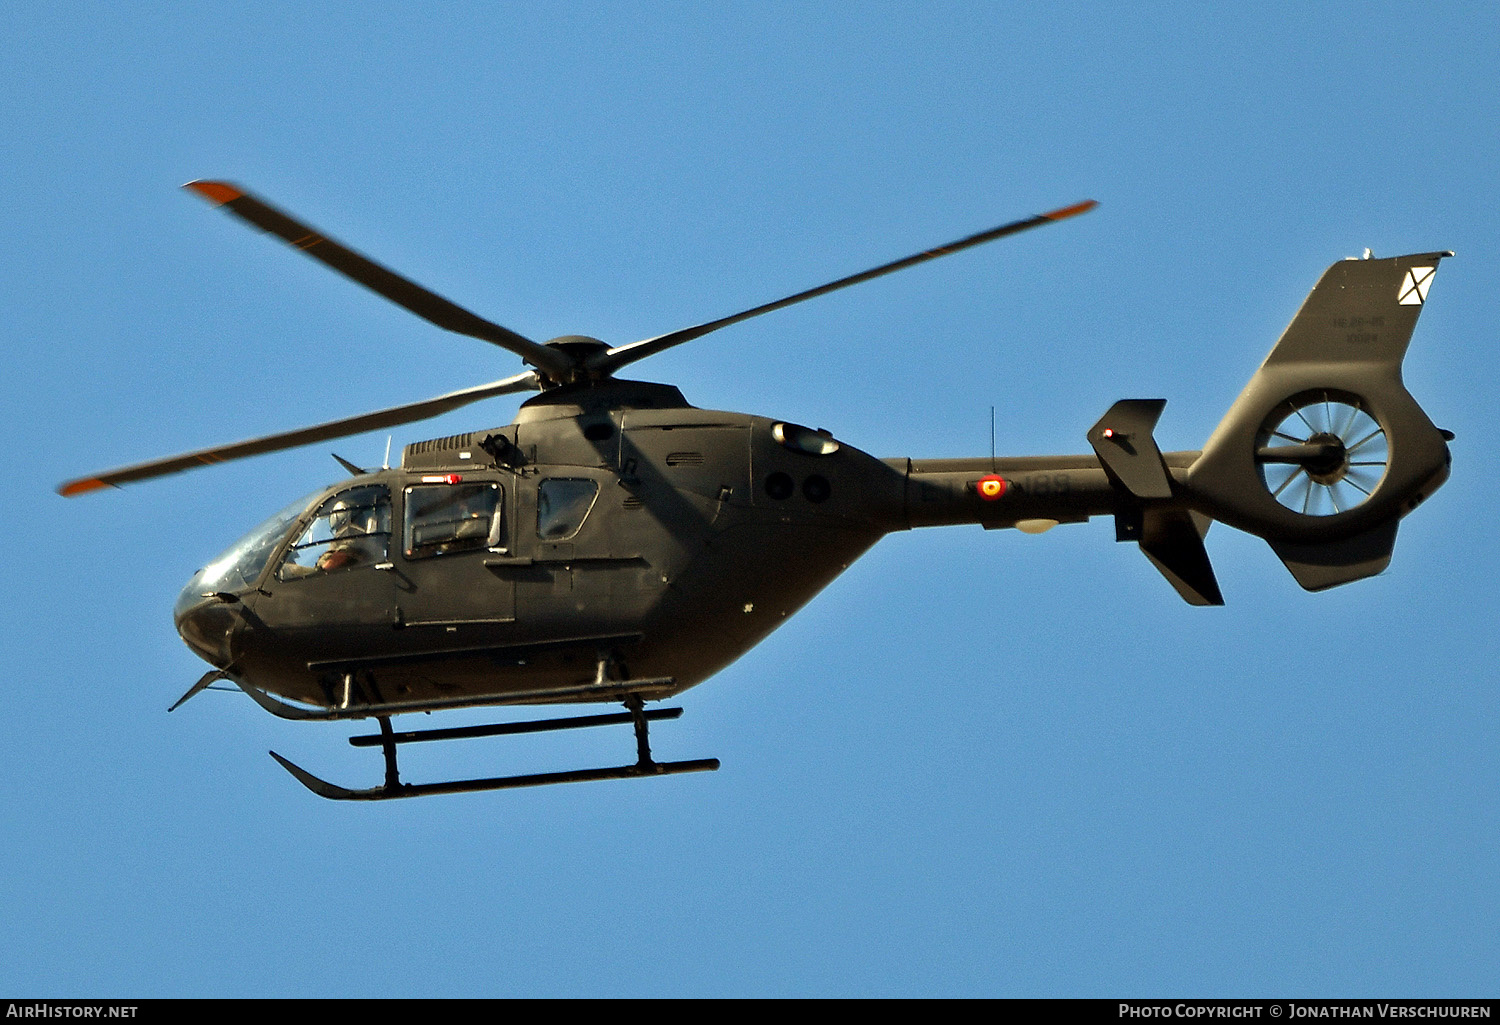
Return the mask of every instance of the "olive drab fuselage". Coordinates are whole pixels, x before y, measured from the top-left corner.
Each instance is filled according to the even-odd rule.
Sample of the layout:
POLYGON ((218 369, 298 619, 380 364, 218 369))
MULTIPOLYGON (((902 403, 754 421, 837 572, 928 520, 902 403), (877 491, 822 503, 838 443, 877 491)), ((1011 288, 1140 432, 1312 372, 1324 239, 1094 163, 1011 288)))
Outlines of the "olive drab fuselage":
MULTIPOLYGON (((526 403, 510 426, 408 445, 400 467, 350 478, 310 498, 299 515, 281 519, 281 535, 253 580, 240 580, 238 591, 211 592, 198 574, 185 590, 177 612, 179 630, 201 656, 263 690, 313 705, 435 703, 567 686, 592 680, 604 652, 630 677, 672 679, 660 697, 703 681, 764 638, 886 533, 916 525, 968 522, 1010 526, 1028 508, 1018 486, 1004 506, 982 500, 974 488, 989 461, 959 459, 924 472, 906 460, 881 461, 822 433, 762 417, 695 409, 670 386, 614 381, 603 387, 551 391, 526 403), (363 527, 351 541, 349 517, 364 515, 363 527)), ((1109 507, 1109 486, 1096 462, 1049 473, 1074 495, 1076 518, 1109 507)), ((1054 516, 1064 495, 1048 494, 1045 503, 1054 516)))

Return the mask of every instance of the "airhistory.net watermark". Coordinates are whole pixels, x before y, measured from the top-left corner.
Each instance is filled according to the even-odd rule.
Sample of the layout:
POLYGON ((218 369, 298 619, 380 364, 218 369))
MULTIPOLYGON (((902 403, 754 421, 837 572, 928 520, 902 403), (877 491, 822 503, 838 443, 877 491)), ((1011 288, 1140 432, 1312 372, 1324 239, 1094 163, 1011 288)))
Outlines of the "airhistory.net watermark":
POLYGON ((35 1001, 31 1002, 11 1002, 7 1004, 5 1015, 6 1019, 19 1018, 134 1018, 139 1005, 107 1004, 81 1004, 35 1001))

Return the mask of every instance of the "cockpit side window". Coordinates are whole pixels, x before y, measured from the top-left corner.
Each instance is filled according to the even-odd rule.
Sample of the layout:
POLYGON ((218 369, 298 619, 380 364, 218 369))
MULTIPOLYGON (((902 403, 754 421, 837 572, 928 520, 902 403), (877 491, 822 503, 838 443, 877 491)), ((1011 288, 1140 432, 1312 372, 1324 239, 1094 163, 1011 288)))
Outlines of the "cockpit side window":
POLYGON ((279 579, 286 581, 316 574, 375 565, 387 561, 391 528, 390 490, 384 485, 365 485, 339 493, 324 502, 311 522, 287 552, 278 573, 279 579))
POLYGON ((538 518, 537 527, 538 537, 551 541, 567 540, 577 533, 594 505, 598 492, 598 483, 592 480, 560 478, 544 480, 539 485, 537 501, 538 518))
POLYGON ((503 492, 501 485, 483 482, 453 485, 412 486, 405 489, 405 556, 410 559, 452 554, 467 551, 498 549, 504 547, 503 492))

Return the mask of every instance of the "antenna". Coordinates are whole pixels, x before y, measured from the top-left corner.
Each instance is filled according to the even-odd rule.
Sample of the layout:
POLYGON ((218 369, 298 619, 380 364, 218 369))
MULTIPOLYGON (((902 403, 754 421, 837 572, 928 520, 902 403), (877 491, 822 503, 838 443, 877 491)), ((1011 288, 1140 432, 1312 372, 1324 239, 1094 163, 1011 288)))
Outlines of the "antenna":
POLYGON ((995 424, 995 406, 991 405, 990 411, 991 457, 991 473, 995 472, 996 466, 995 424))
POLYGON ((382 466, 382 469, 389 470, 389 459, 392 437, 391 435, 388 435, 386 448, 382 466))

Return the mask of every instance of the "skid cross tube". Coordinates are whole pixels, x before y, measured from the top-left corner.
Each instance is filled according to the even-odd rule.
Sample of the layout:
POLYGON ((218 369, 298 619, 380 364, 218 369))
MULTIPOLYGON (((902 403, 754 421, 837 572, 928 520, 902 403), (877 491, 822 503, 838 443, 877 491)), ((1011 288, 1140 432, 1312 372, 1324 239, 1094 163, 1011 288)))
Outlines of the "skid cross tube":
MULTIPOLYGON (((584 716, 565 717, 543 720, 402 732, 391 734, 390 742, 396 744, 542 732, 606 725, 634 723, 634 715, 627 712, 584 716)), ((349 737, 351 746, 362 747, 380 746, 386 742, 384 733, 349 737)), ((680 718, 683 710, 678 707, 643 712, 644 718, 651 721, 680 718)))
POLYGON ((625 701, 628 712, 398 733, 391 728, 389 715, 376 716, 380 726, 380 734, 351 737, 350 744, 361 747, 381 746, 385 763, 385 780, 382 786, 366 789, 349 789, 319 778, 272 751, 271 756, 314 794, 333 800, 386 800, 449 793, 476 792, 573 782, 644 777, 717 770, 720 764, 716 758, 657 763, 650 754, 648 722, 680 717, 681 707, 646 711, 639 694, 629 694, 625 701), (633 724, 638 757, 635 764, 557 772, 420 784, 401 783, 397 761, 397 745, 404 743, 540 732, 627 723, 633 724))

